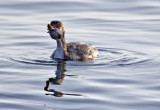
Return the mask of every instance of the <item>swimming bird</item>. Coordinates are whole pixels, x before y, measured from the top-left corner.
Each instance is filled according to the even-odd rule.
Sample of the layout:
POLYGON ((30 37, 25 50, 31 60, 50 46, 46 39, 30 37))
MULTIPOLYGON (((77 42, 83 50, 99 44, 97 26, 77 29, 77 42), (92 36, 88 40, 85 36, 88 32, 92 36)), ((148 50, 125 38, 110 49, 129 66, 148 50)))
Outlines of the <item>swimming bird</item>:
POLYGON ((96 58, 97 58, 98 54, 98 51, 93 45, 89 44, 85 44, 81 42, 74 42, 66 43, 65 38, 65 33, 64 26, 61 21, 54 20, 50 22, 51 23, 47 25, 48 29, 48 32, 52 39, 56 40, 57 44, 57 48, 53 53, 51 56, 51 58, 55 59, 66 60, 78 60, 85 61, 92 60, 96 58))

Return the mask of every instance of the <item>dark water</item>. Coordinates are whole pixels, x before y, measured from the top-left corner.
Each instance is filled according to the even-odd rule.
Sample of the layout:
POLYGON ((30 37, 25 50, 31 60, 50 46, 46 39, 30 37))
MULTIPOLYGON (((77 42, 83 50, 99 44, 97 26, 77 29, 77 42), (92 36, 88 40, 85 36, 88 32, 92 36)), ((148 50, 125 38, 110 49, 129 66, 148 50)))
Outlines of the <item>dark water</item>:
POLYGON ((30 0, 25 1, 15 0, 5 0, 0 2, 0 75, 0 109, 5 110, 88 110, 159 110, 160 106, 160 42, 160 0, 113 0, 78 0, 74 1, 70 0, 67 1, 63 0, 44 0, 46 1, 38 0, 34 1, 30 0), (65 62, 55 61, 49 58, 56 47, 56 42, 50 39, 49 35, 47 33, 46 26, 53 18, 63 22, 66 30, 66 42, 79 41, 92 44, 99 49, 98 59, 94 61, 86 62, 69 61, 65 62))

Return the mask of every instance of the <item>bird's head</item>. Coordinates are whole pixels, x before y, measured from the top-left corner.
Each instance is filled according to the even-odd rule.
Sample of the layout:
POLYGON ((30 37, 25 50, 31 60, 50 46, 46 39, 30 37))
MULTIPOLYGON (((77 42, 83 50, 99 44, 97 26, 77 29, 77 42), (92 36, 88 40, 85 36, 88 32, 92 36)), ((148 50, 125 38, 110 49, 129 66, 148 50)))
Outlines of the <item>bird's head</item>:
POLYGON ((47 25, 48 29, 48 33, 50 34, 51 38, 56 39, 54 40, 62 39, 64 36, 64 31, 65 33, 64 27, 62 23, 62 22, 56 20, 52 20, 54 21, 51 21, 51 23, 47 25))

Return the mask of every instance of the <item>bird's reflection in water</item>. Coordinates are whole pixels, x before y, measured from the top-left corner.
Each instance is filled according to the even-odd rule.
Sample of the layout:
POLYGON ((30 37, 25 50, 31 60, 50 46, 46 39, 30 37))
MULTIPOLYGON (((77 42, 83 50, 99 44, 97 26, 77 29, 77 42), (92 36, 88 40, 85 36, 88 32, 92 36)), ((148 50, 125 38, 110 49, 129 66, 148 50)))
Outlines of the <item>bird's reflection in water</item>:
POLYGON ((83 95, 80 94, 73 94, 63 93, 59 91, 52 89, 48 89, 50 84, 57 85, 58 85, 62 84, 63 80, 64 80, 65 76, 77 76, 75 75, 68 75, 64 74, 66 71, 65 65, 65 61, 58 61, 56 73, 55 72, 56 77, 49 78, 46 82, 46 86, 44 88, 45 91, 50 92, 45 95, 51 95, 57 97, 62 97, 64 95, 81 96, 83 95))

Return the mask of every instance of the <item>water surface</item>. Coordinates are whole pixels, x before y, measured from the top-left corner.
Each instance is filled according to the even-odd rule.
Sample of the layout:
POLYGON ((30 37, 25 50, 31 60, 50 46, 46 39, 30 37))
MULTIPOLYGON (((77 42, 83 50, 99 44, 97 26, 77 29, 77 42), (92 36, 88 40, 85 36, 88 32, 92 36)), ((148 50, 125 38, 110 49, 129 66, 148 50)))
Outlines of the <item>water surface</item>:
POLYGON ((0 48, 0 100, 0 109, 11 110, 92 110, 108 110, 159 110, 160 106, 160 76, 159 72, 160 60, 160 36, 160 0, 135 0, 134 1, 128 0, 87 0, 75 0, 77 1, 69 0, 68 1, 62 0, 45 0, 47 1, 38 0, 34 1, 30 0, 25 1, 15 0, 6 0, 0 2, 0 48), (66 33, 66 42, 77 41, 93 44, 99 51, 98 60, 86 62, 70 61, 63 62, 50 59, 50 56, 56 47, 56 42, 50 39, 46 29, 48 23, 54 19, 62 21, 65 27, 66 33))

